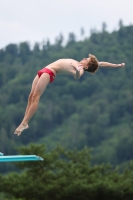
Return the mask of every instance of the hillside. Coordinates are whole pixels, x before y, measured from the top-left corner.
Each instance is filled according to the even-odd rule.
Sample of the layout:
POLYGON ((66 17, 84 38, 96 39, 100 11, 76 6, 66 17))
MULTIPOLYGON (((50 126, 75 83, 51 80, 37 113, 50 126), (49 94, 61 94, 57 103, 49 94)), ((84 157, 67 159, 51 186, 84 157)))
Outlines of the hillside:
MULTIPOLYGON (((92 155, 93 155, 92 162, 94 164, 105 162, 109 162, 114 165, 123 164, 132 159, 133 149, 133 138, 132 134, 133 124, 133 80, 132 82, 133 69, 132 65, 133 61, 133 26, 122 27, 117 31, 110 33, 104 31, 97 33, 93 33, 90 37, 77 42, 72 34, 65 47, 62 44, 62 39, 60 36, 53 46, 49 41, 40 45, 44 47, 41 49, 37 43, 31 51, 29 42, 20 43, 19 45, 11 44, 0 50, 0 151, 8 155, 16 153, 15 148, 22 144, 26 145, 31 142, 36 143, 45 143, 48 149, 52 149, 59 143, 64 147, 81 149, 85 146, 93 148, 92 155), (18 137, 13 134, 15 129, 22 120, 31 86, 32 81, 38 70, 59 58, 71 58, 79 60, 86 56, 90 53, 95 54, 100 61, 105 61, 117 63, 126 62, 126 67, 122 69, 116 69, 102 68, 94 75, 87 73, 82 77, 80 81, 76 81, 71 77, 58 75, 54 83, 50 84, 41 99, 38 111, 29 124, 30 128, 23 133, 21 137, 18 137)), ((0 169, 4 171, 10 169, 11 171, 11 166, 7 164, 2 164, 0 169)))

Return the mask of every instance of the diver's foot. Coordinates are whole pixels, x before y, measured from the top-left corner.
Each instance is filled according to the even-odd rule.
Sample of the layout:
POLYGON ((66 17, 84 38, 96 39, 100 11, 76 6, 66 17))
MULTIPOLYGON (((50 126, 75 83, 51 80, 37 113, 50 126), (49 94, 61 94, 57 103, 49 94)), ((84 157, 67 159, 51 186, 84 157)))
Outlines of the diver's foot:
POLYGON ((28 124, 20 124, 16 130, 15 130, 14 134, 17 134, 15 135, 20 136, 22 131, 29 128, 28 124))

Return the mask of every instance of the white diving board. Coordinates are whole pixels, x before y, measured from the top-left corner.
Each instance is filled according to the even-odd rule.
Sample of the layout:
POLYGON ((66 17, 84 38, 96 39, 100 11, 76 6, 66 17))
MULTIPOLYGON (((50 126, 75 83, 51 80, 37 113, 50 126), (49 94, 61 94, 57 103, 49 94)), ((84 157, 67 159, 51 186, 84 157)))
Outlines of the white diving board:
POLYGON ((28 161, 40 161, 38 160, 43 161, 44 159, 43 158, 35 155, 18 155, 4 156, 3 153, 0 152, 0 162, 13 162, 28 161))

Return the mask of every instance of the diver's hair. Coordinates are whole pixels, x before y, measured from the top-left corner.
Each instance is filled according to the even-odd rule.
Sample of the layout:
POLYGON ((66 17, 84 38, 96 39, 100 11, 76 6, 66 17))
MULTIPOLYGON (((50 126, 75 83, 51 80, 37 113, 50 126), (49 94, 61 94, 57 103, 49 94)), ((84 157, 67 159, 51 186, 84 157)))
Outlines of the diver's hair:
POLYGON ((95 73, 98 69, 99 65, 98 64, 98 60, 94 55, 90 54, 89 55, 90 60, 88 64, 88 69, 85 69, 85 71, 87 71, 91 73, 95 73))

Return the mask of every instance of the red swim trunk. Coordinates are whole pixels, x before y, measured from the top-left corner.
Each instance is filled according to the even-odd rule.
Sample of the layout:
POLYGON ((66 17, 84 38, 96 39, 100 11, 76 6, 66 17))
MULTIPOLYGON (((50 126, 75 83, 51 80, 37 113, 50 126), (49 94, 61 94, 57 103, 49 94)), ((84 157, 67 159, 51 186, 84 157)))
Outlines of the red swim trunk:
POLYGON ((38 74, 39 78, 40 78, 43 73, 46 73, 50 75, 50 83, 54 81, 55 77, 55 73, 54 75, 53 71, 51 71, 51 70, 47 68, 42 68, 44 69, 39 70, 37 74, 38 74))

